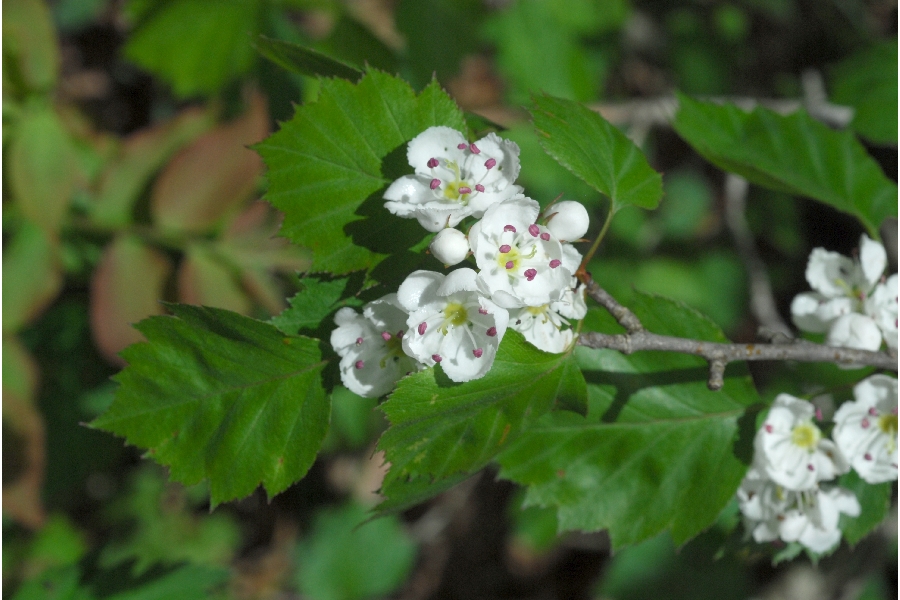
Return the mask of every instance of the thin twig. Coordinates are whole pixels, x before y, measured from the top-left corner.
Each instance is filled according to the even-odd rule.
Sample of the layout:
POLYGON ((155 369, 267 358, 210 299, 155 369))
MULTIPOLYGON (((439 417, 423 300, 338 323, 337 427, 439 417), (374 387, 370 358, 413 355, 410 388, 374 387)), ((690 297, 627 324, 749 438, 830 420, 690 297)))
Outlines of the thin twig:
POLYGON ((750 310, 760 326, 771 332, 790 334, 791 330, 779 314, 765 265, 760 257, 745 216, 746 198, 749 185, 746 179, 738 175, 728 173, 725 182, 725 221, 734 239, 736 248, 743 264, 747 272, 750 296, 750 310))
POLYGON ((823 345, 797 339, 786 343, 757 344, 753 343, 719 343, 661 335, 646 331, 637 316, 627 308, 621 305, 591 279, 586 286, 587 294, 609 311, 612 315, 626 330, 626 334, 605 334, 594 332, 580 333, 578 344, 586 347, 612 349, 627 354, 640 351, 664 351, 690 354, 705 358, 710 363, 710 374, 707 384, 710 390, 722 389, 725 366, 733 361, 791 360, 803 362, 827 362, 846 365, 872 366, 891 371, 897 372, 897 358, 886 353, 823 345))

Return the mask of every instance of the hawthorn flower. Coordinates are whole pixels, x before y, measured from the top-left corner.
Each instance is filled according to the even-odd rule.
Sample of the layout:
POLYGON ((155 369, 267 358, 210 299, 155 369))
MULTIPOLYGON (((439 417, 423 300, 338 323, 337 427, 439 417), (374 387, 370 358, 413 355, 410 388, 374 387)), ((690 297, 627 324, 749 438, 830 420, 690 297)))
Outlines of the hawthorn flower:
POLYGON ((788 490, 771 480, 761 471, 751 467, 737 492, 738 501, 744 520, 745 528, 757 542, 761 543, 780 539, 785 542, 798 542, 813 552, 822 553, 834 547, 840 540, 839 518, 841 513, 854 517, 860 515, 860 505, 854 494, 846 489, 835 487, 824 489, 817 486, 803 491, 788 490))
POLYGON ((431 243, 429 247, 433 256, 446 266, 454 265, 463 261, 466 257, 469 251, 469 245, 465 234, 456 229, 450 228, 446 228, 439 231, 431 243))
POLYGON ((330 341, 332 346, 341 359, 339 367, 342 383, 353 392, 364 397, 378 397, 390 392, 400 378, 421 368, 417 361, 404 353, 402 345, 408 314, 397 301, 397 294, 390 294, 365 305, 361 316, 351 307, 341 308, 335 315, 336 329, 332 331, 330 341))
POLYGON ((539 349, 551 353, 562 353, 569 347, 574 339, 574 332, 567 323, 553 307, 556 303, 534 307, 528 306, 512 310, 510 314, 510 327, 522 333, 526 340, 539 349))
POLYGON ((891 287, 879 282, 888 262, 884 247, 864 234, 861 238, 858 258, 854 259, 820 248, 813 249, 807 265, 806 278, 814 292, 801 293, 792 301, 791 310, 794 323, 801 329, 815 333, 827 333, 827 344, 875 351, 879 349, 884 338, 891 347, 896 347, 897 286, 895 276, 891 287))
POLYGON ((797 491, 813 489, 819 481, 832 479, 837 475, 847 471, 849 467, 840 452, 832 441, 822 438, 821 430, 813 423, 814 409, 813 404, 786 394, 780 394, 776 398, 762 427, 757 433, 754 441, 755 455, 754 459, 756 467, 777 484, 789 490, 797 491))
POLYGON ((547 208, 543 217, 550 232, 558 239, 565 241, 579 240, 585 235, 589 227, 589 216, 585 208, 581 203, 573 201, 560 201, 547 208))
POLYGON ((425 229, 436 232, 445 227, 453 227, 468 216, 481 217, 489 206, 520 193, 522 188, 514 184, 520 170, 518 145, 509 140, 504 140, 492 133, 470 145, 460 132, 448 127, 439 126, 428 128, 408 143, 407 154, 408 162, 415 170, 415 174, 401 177, 389 186, 384 195, 386 208, 392 213, 405 218, 416 218, 425 229))
POLYGON ((896 480, 898 475, 898 387, 897 380, 885 375, 873 375, 853 387, 855 400, 842 404, 834 416, 835 426, 832 435, 838 447, 852 466, 866 482, 873 484, 896 480))
POLYGON ((469 232, 469 242, 480 271, 479 276, 494 302, 505 308, 516 308, 524 306, 538 307, 558 300, 572 277, 571 265, 577 252, 573 247, 567 254, 563 250, 563 246, 545 227, 535 223, 539 213, 539 204, 532 199, 521 196, 494 205, 486 211, 482 220, 473 225, 469 232))
POLYGON ((491 367, 501 340, 506 330, 509 316, 507 311, 479 293, 474 269, 463 268, 451 272, 446 276, 440 273, 421 270, 413 272, 404 280, 398 291, 399 303, 410 313, 406 323, 409 330, 403 341, 404 351, 429 366, 439 363, 451 381, 463 382, 483 377, 491 367))

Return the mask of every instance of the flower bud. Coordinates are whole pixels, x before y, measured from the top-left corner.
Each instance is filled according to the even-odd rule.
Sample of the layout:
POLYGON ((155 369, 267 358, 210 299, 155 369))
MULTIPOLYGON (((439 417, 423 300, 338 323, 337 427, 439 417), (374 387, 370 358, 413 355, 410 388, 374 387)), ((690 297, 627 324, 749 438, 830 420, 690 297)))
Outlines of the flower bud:
POLYGON ((555 237, 562 241, 574 241, 583 237, 589 228, 589 216, 587 211, 581 203, 574 201, 561 201, 548 208, 544 216, 549 230, 555 237))
POLYGON ((430 248, 431 252, 437 260, 448 266, 457 264, 465 259, 469 251, 469 245, 465 234, 456 229, 450 228, 446 228, 439 231, 431 243, 430 248))

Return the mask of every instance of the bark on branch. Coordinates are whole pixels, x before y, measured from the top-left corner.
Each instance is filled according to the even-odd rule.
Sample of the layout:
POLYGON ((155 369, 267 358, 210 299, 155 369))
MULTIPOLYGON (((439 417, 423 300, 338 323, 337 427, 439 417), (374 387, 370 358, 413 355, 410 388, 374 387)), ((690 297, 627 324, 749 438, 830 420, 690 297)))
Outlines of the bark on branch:
POLYGON ((838 364, 871 366, 897 372, 897 357, 886 353, 823 345, 797 339, 789 339, 780 343, 719 343, 661 335, 646 331, 637 316, 619 303, 588 276, 586 280, 586 294, 610 312, 617 322, 627 330, 625 334, 605 334, 594 332, 580 333, 578 344, 586 347, 612 349, 627 354, 639 351, 664 351, 691 354, 702 357, 709 362, 710 374, 707 384, 711 390, 722 389, 725 366, 733 361, 792 360, 803 362, 829 362, 838 364))

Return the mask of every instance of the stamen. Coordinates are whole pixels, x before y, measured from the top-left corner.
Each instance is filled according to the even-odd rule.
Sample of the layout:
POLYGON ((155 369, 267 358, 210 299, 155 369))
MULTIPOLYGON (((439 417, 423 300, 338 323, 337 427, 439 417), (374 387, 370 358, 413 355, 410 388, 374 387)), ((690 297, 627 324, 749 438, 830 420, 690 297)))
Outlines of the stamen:
POLYGON ((473 143, 469 145, 469 148, 473 154, 480 154, 480 149, 473 143))
POLYGON ((489 158, 485 163, 485 168, 490 169, 496 166, 496 162, 498 162, 493 158, 489 158))
POLYGON ((531 268, 533 269, 528 269, 524 272, 525 278, 526 276, 527 281, 531 281, 536 277, 537 273, 536 269, 531 268))
POLYGON ((426 322, 422 322, 417 326, 417 331, 419 335, 424 335, 425 332, 427 328, 427 326, 426 322))
POLYGON ((440 162, 435 158, 433 157, 428 160, 427 165, 430 168, 434 168, 438 166, 440 162))
POLYGON ((764 427, 765 431, 768 433, 772 433, 773 431, 773 426, 770 424, 766 424, 764 427))
POLYGON ((475 187, 476 191, 481 192, 485 192, 485 188, 484 186, 480 184, 476 184, 475 187))
POLYGON ((399 330, 396 335, 396 336, 398 339, 403 337, 404 333, 404 330, 399 330))
POLYGON ((550 234, 545 232, 540 234, 540 238, 545 241, 549 241, 550 239, 550 234))
POLYGON ((360 360, 359 360, 355 362, 355 368, 359 370, 360 369, 364 368, 364 361, 360 360))
POLYGON ((440 363, 442 361, 442 357, 438 354, 434 354, 433 353, 432 358, 436 363, 440 363))
POLYGON ((861 426, 863 429, 867 429, 870 425, 870 423, 868 419, 867 418, 863 418, 861 422, 861 426))
POLYGON ((877 416, 878 414, 878 412, 876 408, 874 407, 870 407, 868 410, 868 414, 871 416, 877 416))
POLYGON ((499 246, 499 251, 502 253, 509 253, 511 249, 511 245, 506 244, 499 246))
POLYGON ((459 188, 458 189, 458 193, 461 195, 471 194, 472 191, 470 187, 464 186, 459 188))
POLYGON ((433 190, 437 189, 440 185, 441 184, 441 180, 436 178, 431 180, 430 185, 430 189, 433 190))
POLYGON ((514 266, 515 266, 513 261, 507 261, 505 265, 506 270, 510 270, 514 268, 514 266))
POLYGON ((483 349, 481 348, 477 348, 473 350, 473 355, 477 358, 481 358, 483 354, 483 349))
POLYGON ((814 465, 808 463, 807 468, 810 471, 815 471, 815 469, 814 465))
POLYGON ((823 420, 823 414, 821 408, 817 407, 816 407, 815 411, 815 415, 816 419, 820 421, 823 420))
POLYGON ((358 346, 362 344, 364 340, 363 339, 362 337, 358 337, 356 340, 356 345, 358 346))
POLYGON ((864 459, 868 461, 872 461, 872 457, 870 453, 865 453, 864 455, 864 459))
POLYGON ((480 313, 478 314, 486 315, 491 314, 483 307, 479 307, 478 312, 480 313))
POLYGON ((467 148, 467 146, 465 143, 461 143, 456 147, 460 150, 463 150, 467 148))
POLYGON ((540 232, 539 227, 535 224, 531 224, 528 228, 529 233, 534 237, 538 237, 538 236, 540 232))
POLYGON ((389 341, 391 338, 392 337, 390 333, 386 331, 381 333, 381 336, 384 341, 389 341))
POLYGON ((493 327, 488 328, 486 332, 486 336, 493 337, 497 335, 497 332, 496 327, 491 326, 493 327))
POLYGON ((508 224, 504 226, 504 232, 509 232, 516 233, 516 229, 513 225, 509 224, 508 224))
POLYGON ((552 259, 549 264, 550 268, 554 268, 554 269, 560 266, 561 265, 561 261, 557 259, 552 259))

